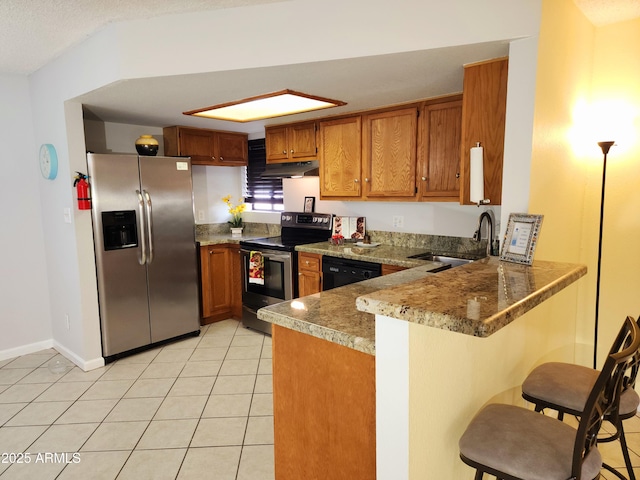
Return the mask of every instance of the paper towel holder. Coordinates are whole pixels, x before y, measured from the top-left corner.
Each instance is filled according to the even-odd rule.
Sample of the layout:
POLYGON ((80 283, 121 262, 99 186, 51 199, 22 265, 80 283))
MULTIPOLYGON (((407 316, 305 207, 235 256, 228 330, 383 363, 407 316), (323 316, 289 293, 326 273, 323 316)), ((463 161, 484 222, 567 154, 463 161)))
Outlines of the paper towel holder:
POLYGON ((476 146, 470 149, 470 199, 471 203, 475 203, 479 207, 482 205, 486 205, 491 203, 489 199, 484 198, 484 177, 483 166, 484 162, 483 155, 483 147, 481 146, 481 142, 476 142, 476 146))

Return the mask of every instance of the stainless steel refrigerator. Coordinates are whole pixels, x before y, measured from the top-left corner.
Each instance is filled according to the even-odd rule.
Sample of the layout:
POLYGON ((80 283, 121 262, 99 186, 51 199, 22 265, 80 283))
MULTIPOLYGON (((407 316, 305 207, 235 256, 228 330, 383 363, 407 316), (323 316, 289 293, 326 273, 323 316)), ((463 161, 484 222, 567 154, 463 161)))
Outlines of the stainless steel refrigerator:
POLYGON ((88 154, 87 159, 92 202, 92 214, 102 340, 103 357, 108 361, 146 346, 184 335, 199 333, 199 307, 197 253, 196 249, 191 170, 190 160, 185 158, 126 155, 88 154))

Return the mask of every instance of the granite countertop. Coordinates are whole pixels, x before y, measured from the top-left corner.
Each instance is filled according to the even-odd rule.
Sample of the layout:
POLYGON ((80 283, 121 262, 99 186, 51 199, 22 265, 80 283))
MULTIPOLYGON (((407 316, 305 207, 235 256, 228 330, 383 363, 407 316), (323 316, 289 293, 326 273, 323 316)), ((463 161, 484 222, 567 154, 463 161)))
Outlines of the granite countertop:
POLYGON ((257 318, 339 344, 371 355, 375 355, 375 315, 356 310, 355 299, 360 296, 383 290, 430 275, 429 271, 442 264, 435 262, 423 262, 423 266, 402 271, 349 285, 259 309, 257 318))
POLYGON ((196 235, 196 242, 201 246, 205 246, 219 244, 239 244, 240 241, 253 240, 251 239, 262 238, 266 235, 244 235, 240 237, 234 237, 229 233, 217 233, 215 234, 204 234, 196 235))
MULTIPOLYGON (((346 243, 343 245, 332 245, 328 242, 321 242, 317 243, 296 246, 296 251, 319 254, 325 256, 329 256, 399 266, 409 268, 420 266, 427 264, 436 264, 443 267, 444 263, 434 262, 429 262, 422 260, 407 258, 413 255, 425 253, 430 250, 425 247, 416 247, 389 245, 383 244, 373 247, 359 247, 352 243, 346 243)), ((464 258, 466 254, 460 254, 456 253, 451 255, 464 258)))
POLYGON ((480 337, 488 336, 509 324, 515 319, 586 274, 587 268, 582 265, 542 261, 535 261, 532 267, 501 261, 496 257, 490 257, 435 274, 428 272, 440 264, 422 261, 422 266, 271 306, 258 310, 258 318, 370 354, 375 355, 375 314, 381 314, 402 320, 480 337))

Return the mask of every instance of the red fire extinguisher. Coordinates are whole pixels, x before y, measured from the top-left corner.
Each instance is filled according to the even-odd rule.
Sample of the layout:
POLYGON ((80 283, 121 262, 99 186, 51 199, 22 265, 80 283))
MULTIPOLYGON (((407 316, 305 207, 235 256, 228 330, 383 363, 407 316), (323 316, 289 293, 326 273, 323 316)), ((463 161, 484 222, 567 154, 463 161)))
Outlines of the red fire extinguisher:
POLYGON ((89 190, 88 176, 80 172, 76 172, 77 174, 75 178, 74 185, 76 188, 77 192, 78 210, 87 210, 91 209, 91 200, 89 190))

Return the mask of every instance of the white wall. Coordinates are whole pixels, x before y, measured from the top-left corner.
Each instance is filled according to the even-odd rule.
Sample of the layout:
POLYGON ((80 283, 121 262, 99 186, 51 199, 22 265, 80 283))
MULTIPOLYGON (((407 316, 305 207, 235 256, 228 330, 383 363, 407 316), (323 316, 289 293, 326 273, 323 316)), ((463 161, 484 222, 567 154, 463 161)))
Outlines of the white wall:
MULTIPOLYGON (((402 0, 391 3, 381 0, 326 0, 320 10, 312 0, 298 0, 258 6, 152 18, 110 25, 30 76, 30 83, 35 141, 30 145, 38 145, 46 141, 57 146, 61 164, 59 181, 38 184, 42 201, 42 223, 47 242, 45 247, 51 309, 50 313, 54 340, 80 363, 88 364, 100 357, 97 304, 95 297, 94 259, 84 243, 92 234, 86 213, 75 210, 71 183, 74 171, 84 169, 85 162, 82 111, 73 98, 121 79, 218 71, 365 56, 500 40, 506 41, 537 35, 539 24, 540 0, 499 0, 442 2, 438 0, 402 0), (64 224, 61 219, 64 208, 74 208, 74 224, 64 224), (71 329, 64 327, 66 314, 71 316, 71 329), (287 28, 272 28, 286 23, 287 28)), ((526 56, 525 62, 536 61, 526 56)))
MULTIPOLYGON (((371 230, 392 231, 404 233, 417 233, 471 238, 476 229, 479 215, 485 208, 480 209, 476 206, 463 206, 455 203, 433 202, 391 202, 335 201, 320 200, 319 189, 319 177, 303 177, 305 178, 283 180, 284 196, 284 206, 286 211, 303 211, 304 196, 312 196, 316 198, 315 208, 316 212, 366 217, 366 229, 371 230), (393 221, 395 216, 402 216, 404 227, 395 227, 393 221)), ((491 208, 497 221, 499 221, 501 208, 496 206, 491 208)), ((500 229, 499 225, 494 228, 497 236, 500 229)))
POLYGON ((2 169, 0 195, 0 204, 3 208, 0 241, 0 263, 2 267, 0 284, 0 360, 48 347, 51 339, 51 319, 44 247, 45 240, 42 229, 39 188, 48 189, 51 182, 41 178, 38 163, 38 146, 36 145, 31 121, 28 79, 24 76, 0 75, 0 143, 2 147, 2 169))

